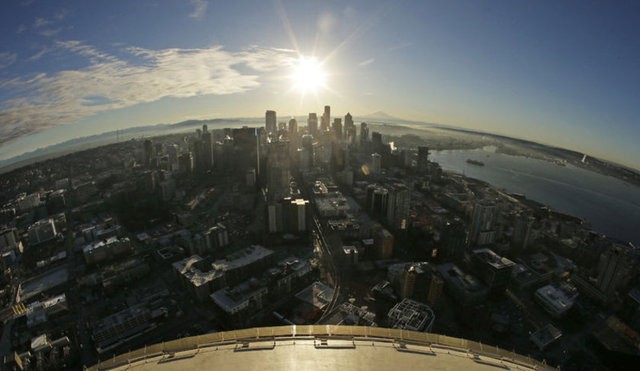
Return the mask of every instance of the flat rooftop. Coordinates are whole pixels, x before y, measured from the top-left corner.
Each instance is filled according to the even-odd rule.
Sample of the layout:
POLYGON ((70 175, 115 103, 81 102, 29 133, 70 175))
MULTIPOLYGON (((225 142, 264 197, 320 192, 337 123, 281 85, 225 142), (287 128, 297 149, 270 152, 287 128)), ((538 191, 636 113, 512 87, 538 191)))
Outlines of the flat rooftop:
POLYGON ((69 278, 69 272, 67 267, 62 267, 49 271, 48 271, 40 275, 29 279, 20 284, 16 296, 16 302, 20 302, 27 301, 32 298, 55 287, 63 284, 67 282, 69 278))
POLYGON ((254 328, 196 336, 157 344, 111 358, 90 368, 94 370, 116 369, 161 370, 213 369, 218 370, 243 370, 247 369, 274 370, 452 370, 493 370, 500 369, 523 370, 553 370, 549 366, 530 358, 512 352, 462 339, 435 334, 393 329, 372 327, 322 325, 318 326, 290 326, 254 328))

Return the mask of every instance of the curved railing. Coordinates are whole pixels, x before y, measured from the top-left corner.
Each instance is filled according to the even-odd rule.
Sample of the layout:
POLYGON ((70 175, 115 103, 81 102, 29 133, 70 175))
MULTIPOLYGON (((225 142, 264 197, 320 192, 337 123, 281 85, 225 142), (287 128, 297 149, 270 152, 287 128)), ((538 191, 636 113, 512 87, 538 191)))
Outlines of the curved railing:
POLYGON ((287 326, 252 328, 194 336, 151 345, 113 357, 91 367, 96 370, 115 368, 142 361, 146 359, 159 357, 187 351, 195 351, 216 346, 235 344, 249 344, 253 342, 273 341, 274 347, 278 341, 296 339, 342 339, 393 342, 402 346, 410 344, 448 349, 468 354, 472 357, 484 357, 513 364, 535 369, 552 369, 547 365, 534 359, 496 347, 468 340, 431 333, 426 333, 396 329, 374 327, 319 325, 302 325, 298 326, 287 326))

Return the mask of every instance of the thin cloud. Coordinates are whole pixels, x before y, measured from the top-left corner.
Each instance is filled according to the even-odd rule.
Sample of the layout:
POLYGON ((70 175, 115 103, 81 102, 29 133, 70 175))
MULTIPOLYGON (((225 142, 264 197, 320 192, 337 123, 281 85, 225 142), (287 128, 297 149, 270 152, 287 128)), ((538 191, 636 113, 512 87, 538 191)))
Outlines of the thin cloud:
POLYGON ((189 17, 194 18, 199 18, 203 17, 206 12, 208 6, 208 2, 204 0, 191 0, 190 2, 194 8, 192 12, 189 15, 189 17))
POLYGON ((38 18, 34 21, 33 26, 35 28, 40 28, 52 22, 42 17, 38 18))
POLYGON ((36 61, 43 57, 44 55, 48 53, 51 49, 47 47, 45 47, 40 50, 40 51, 33 55, 27 58, 26 60, 32 62, 32 61, 36 61))
MULTIPOLYGON (((176 48, 156 50, 134 47, 120 49, 124 54, 135 58, 115 57, 81 41, 58 41, 53 48, 60 52, 70 53, 87 59, 88 65, 76 70, 66 70, 51 74, 42 73, 28 78, 17 78, 0 82, 0 93, 10 92, 13 99, 0 101, 0 145, 15 138, 37 132, 45 128, 78 121, 101 112, 127 107, 138 104, 153 102, 165 97, 184 98, 210 94, 221 95, 240 93, 260 87, 260 73, 290 66, 295 60, 295 52, 287 50, 253 47, 242 51, 230 52, 219 46, 197 49, 180 49, 176 48), (246 66, 256 73, 243 73, 236 69, 238 65, 246 66)), ((49 51, 43 50, 30 58, 37 59, 49 51)))
POLYGON ((53 29, 44 29, 38 33, 41 35, 47 37, 51 37, 56 35, 62 31, 62 28, 57 28, 53 29))
POLYGON ((363 67, 373 63, 375 60, 374 58, 370 58, 370 59, 360 62, 359 65, 363 67))
POLYGON ((7 52, 1 52, 0 55, 0 69, 3 69, 8 67, 14 63, 16 63, 15 62, 17 58, 17 53, 7 52))

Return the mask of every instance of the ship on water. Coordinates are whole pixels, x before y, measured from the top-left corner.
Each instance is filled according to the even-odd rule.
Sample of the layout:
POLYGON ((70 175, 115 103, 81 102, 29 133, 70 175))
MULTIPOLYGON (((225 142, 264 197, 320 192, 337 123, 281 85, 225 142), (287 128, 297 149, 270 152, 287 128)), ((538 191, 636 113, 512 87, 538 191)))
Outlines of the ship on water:
POLYGON ((466 162, 473 165, 480 166, 484 166, 485 164, 483 162, 476 160, 471 159, 467 159, 466 162))

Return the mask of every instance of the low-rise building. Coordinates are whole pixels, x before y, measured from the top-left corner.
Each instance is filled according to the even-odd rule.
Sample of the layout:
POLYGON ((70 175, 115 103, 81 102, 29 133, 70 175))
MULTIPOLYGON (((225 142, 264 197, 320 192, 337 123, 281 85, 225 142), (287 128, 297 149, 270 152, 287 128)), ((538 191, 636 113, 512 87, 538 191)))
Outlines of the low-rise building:
POLYGON ((535 292, 534 296, 536 300, 543 308, 546 311, 554 317, 561 317, 573 306, 578 295, 577 289, 573 286, 567 283, 564 283, 560 285, 548 285, 540 288, 535 292))
POLYGON ((429 332, 432 328, 435 318, 435 314, 429 306, 411 299, 406 298, 397 304, 388 312, 387 319, 389 326, 393 328, 415 331, 424 331, 429 332))

